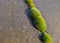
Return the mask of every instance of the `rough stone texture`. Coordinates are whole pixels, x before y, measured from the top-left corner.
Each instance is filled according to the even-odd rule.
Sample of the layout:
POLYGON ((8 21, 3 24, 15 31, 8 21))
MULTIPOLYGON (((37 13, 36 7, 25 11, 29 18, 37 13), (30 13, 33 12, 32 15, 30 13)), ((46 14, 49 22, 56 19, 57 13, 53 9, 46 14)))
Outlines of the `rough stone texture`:
MULTIPOLYGON (((25 4, 23 0, 0 0, 0 43, 43 43, 39 40, 38 35, 41 34, 40 32, 31 25, 28 18, 26 14, 27 5, 25 4)), ((42 15, 44 18, 47 24, 47 32, 51 35, 53 39, 53 43, 60 43, 60 0, 34 0, 34 2, 38 10, 39 9, 41 11, 42 15)))

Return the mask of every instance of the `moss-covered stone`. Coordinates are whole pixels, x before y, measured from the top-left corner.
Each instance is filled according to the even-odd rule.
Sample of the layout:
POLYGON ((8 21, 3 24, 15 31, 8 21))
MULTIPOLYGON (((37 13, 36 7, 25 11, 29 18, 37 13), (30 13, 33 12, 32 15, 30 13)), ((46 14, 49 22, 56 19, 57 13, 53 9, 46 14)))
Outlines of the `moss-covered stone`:
POLYGON ((49 34, 45 33, 43 33, 42 36, 43 43, 53 43, 52 38, 49 34))
POLYGON ((41 15, 40 11, 33 7, 29 9, 29 15, 31 19, 34 26, 41 32, 45 32, 46 30, 46 24, 42 16, 41 15))
POLYGON ((42 16, 41 15, 40 11, 37 9, 35 7, 33 3, 33 0, 26 0, 25 2, 28 4, 29 8, 29 13, 30 19, 31 19, 34 26, 42 33, 42 37, 43 43, 52 43, 52 38, 49 34, 45 33, 46 29, 46 23, 42 16))

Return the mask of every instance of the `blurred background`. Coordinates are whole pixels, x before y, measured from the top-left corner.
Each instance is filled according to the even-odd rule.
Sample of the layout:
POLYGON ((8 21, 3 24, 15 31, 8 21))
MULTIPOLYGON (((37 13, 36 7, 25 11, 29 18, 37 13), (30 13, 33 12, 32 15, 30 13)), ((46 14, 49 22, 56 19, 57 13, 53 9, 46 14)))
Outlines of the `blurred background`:
MULTIPOLYGON (((42 34, 40 32, 31 25, 28 18, 26 14, 26 10, 28 7, 24 1, 22 0, 0 0, 0 43, 42 43, 39 38, 39 36, 38 38, 39 34, 42 34)), ((35 5, 37 6, 35 7, 41 11, 42 15, 44 18, 46 22, 47 26, 47 30, 46 31, 51 35, 53 39, 53 43, 60 43, 60 0, 33 0, 35 5)))

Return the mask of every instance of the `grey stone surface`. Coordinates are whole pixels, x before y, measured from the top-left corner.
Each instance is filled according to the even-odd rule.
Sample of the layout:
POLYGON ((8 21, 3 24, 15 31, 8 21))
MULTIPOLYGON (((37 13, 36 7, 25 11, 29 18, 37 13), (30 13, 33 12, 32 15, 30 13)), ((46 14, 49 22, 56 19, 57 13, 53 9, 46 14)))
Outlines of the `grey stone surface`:
MULTIPOLYGON (((38 35, 41 33, 31 25, 25 11, 26 11, 27 7, 28 8, 26 4, 25 4, 23 0, 0 0, 0 43, 43 43, 39 40, 38 35)), ((36 8, 40 10, 42 14, 42 15, 44 18, 47 24, 47 32, 51 35, 53 39, 53 43, 60 43, 60 0, 34 0, 34 4, 36 5, 36 8)))

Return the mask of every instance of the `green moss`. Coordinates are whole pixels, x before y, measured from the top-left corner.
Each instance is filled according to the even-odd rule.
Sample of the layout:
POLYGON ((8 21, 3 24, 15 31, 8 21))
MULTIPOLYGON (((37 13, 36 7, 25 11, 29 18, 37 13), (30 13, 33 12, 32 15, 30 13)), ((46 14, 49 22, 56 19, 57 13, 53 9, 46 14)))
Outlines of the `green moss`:
POLYGON ((43 43, 52 43, 52 38, 49 34, 45 33, 46 29, 46 23, 42 16, 41 15, 40 11, 37 9, 35 7, 33 3, 33 0, 25 0, 25 1, 29 7, 29 13, 30 19, 31 19, 33 24, 42 34, 43 43))
POLYGON ((31 19, 34 26, 41 32, 45 32, 46 30, 46 24, 42 16, 41 15, 40 11, 33 7, 29 9, 29 15, 31 19))
POLYGON ((53 43, 52 38, 49 34, 45 33, 42 34, 43 43, 53 43))

